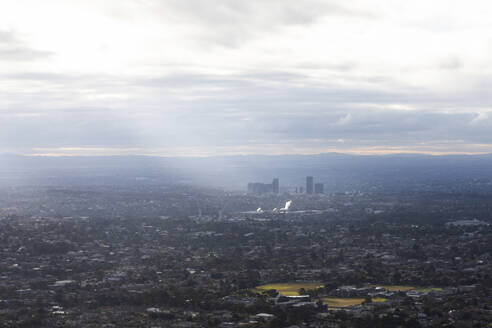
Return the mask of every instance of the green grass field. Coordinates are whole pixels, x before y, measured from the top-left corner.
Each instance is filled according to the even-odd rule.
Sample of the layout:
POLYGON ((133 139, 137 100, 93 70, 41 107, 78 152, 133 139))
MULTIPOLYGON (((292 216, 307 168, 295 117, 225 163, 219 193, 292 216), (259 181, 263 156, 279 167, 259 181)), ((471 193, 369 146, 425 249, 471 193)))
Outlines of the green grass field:
POLYGON ((269 290, 274 289, 278 292, 286 296, 299 296, 299 291, 302 287, 306 290, 312 290, 323 287, 323 284, 318 282, 293 282, 291 283, 279 283, 269 284, 258 286, 251 291, 259 293, 269 290))
POLYGON ((416 288, 415 291, 423 293, 428 293, 434 291, 440 291, 444 290, 441 288, 437 288, 430 287, 426 288, 416 288))
POLYGON ((389 291, 401 291, 405 292, 407 291, 414 290, 419 292, 426 293, 434 291, 442 291, 442 288, 428 287, 422 288, 410 286, 389 285, 373 285, 376 287, 382 287, 388 290, 389 291))
POLYGON ((380 287, 384 288, 389 291, 403 291, 403 292, 416 289, 414 288, 416 287, 410 286, 409 286, 391 285, 372 285, 375 287, 380 287))
POLYGON ((321 298, 322 302, 330 307, 346 307, 358 305, 362 303, 365 299, 363 298, 321 298))
MULTIPOLYGON (((334 297, 336 298, 321 298, 322 302, 330 307, 336 307, 336 308, 353 306, 362 304, 363 301, 364 303, 365 298, 338 298, 334 297)), ((371 302, 376 303, 384 302, 387 300, 384 298, 379 298, 373 298, 371 302)))
MULTIPOLYGON (((289 283, 277 283, 261 285, 251 290, 256 293, 261 293, 265 291, 273 289, 285 296, 298 296, 300 288, 303 288, 307 291, 323 287, 323 284, 319 282, 293 282, 289 283)), ((320 299, 327 305, 330 307, 337 307, 337 308, 353 306, 361 304, 366 299, 362 298, 348 298, 329 297, 320 299)), ((373 285, 376 287, 382 287, 389 291, 402 291, 404 292, 414 290, 421 292, 439 291, 443 288, 417 288, 412 286, 390 285, 373 285)), ((385 302, 386 298, 373 298, 371 301, 375 303, 380 302, 385 302)))

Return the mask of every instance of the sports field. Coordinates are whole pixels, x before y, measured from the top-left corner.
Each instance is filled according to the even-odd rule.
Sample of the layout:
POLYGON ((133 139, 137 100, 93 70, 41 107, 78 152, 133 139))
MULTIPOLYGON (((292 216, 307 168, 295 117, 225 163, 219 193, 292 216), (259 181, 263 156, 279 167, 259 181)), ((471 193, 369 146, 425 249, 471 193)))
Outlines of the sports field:
POLYGON ((279 283, 269 284, 258 286, 251 291, 259 293, 265 291, 274 289, 283 295, 288 296, 299 296, 299 291, 302 287, 306 290, 312 290, 323 287, 323 284, 319 282, 293 282, 291 283, 279 283))
POLYGON ((403 292, 416 289, 412 286, 390 285, 374 285, 374 287, 380 287, 384 288, 389 291, 403 291, 403 292))
POLYGON ((444 288, 428 287, 426 288, 416 288, 415 291, 423 293, 427 293, 435 291, 442 291, 443 289, 444 288))
MULTIPOLYGON (((321 298, 322 302, 330 307, 347 307, 352 306, 359 305, 366 299, 364 298, 321 298)), ((372 302, 377 303, 386 301, 386 299, 382 298, 374 298, 373 297, 372 302)))
MULTIPOLYGON (((319 282, 293 282, 289 283, 277 283, 261 285, 251 290, 258 293, 273 289, 285 296, 298 296, 301 288, 307 291, 323 287, 323 284, 319 282)), ((353 306, 361 304, 366 298, 349 298, 329 297, 321 298, 322 302, 330 307, 335 307, 337 308, 353 306)), ((374 287, 382 287, 389 291, 400 291, 404 292, 414 290, 421 292, 428 292, 438 290, 443 290, 440 288, 419 288, 411 286, 393 285, 374 285, 374 287)), ((380 298, 373 298, 371 302, 383 302, 387 299, 378 297, 380 298)))

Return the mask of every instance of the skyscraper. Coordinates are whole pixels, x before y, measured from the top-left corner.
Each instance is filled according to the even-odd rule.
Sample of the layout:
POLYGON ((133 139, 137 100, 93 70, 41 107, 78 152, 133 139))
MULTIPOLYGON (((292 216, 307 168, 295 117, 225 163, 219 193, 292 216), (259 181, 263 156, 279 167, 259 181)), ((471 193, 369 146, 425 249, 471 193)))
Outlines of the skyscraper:
POLYGON ((311 176, 307 176, 306 179, 306 193, 309 194, 313 194, 313 177, 311 176))
POLYGON ((314 190, 315 194, 323 194, 324 192, 324 184, 322 183, 316 183, 314 186, 314 190))
POLYGON ((272 189, 273 193, 278 194, 279 192, 279 180, 278 178, 274 178, 272 182, 272 189))

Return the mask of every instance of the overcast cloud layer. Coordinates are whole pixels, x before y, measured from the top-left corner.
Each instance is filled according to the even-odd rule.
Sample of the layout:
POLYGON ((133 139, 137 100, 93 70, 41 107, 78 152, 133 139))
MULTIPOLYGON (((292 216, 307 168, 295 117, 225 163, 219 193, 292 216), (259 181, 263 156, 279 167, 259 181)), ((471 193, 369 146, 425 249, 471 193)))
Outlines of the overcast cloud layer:
POLYGON ((24 154, 57 154, 96 155, 107 154, 201 155, 248 153, 316 153, 330 151, 365 153, 419 152, 434 153, 492 153, 492 5, 489 1, 417 0, 413 1, 387 0, 333 1, 245 0, 71 0, 5 0, 0 2, 0 151, 24 154))

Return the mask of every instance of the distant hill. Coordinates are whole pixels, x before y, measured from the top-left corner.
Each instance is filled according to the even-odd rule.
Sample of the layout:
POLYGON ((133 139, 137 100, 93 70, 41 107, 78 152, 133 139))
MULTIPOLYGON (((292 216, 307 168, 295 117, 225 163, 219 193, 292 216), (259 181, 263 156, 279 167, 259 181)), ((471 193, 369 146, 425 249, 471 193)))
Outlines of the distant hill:
POLYGON ((292 187, 304 185, 305 176, 310 175, 315 176, 315 182, 323 182, 327 191, 372 188, 379 185, 404 187, 432 183, 444 185, 451 183, 457 184, 472 181, 479 183, 486 183, 492 179, 492 154, 480 155, 451 155, 433 156, 417 154, 407 154, 364 156, 335 153, 326 153, 314 155, 260 155, 197 157, 106 156, 96 157, 58 157, 22 156, 7 154, 0 154, 0 178, 3 185, 16 184, 115 184, 138 183, 178 183, 204 185, 244 191, 247 181, 269 182, 275 177, 280 178, 281 187, 292 187))

